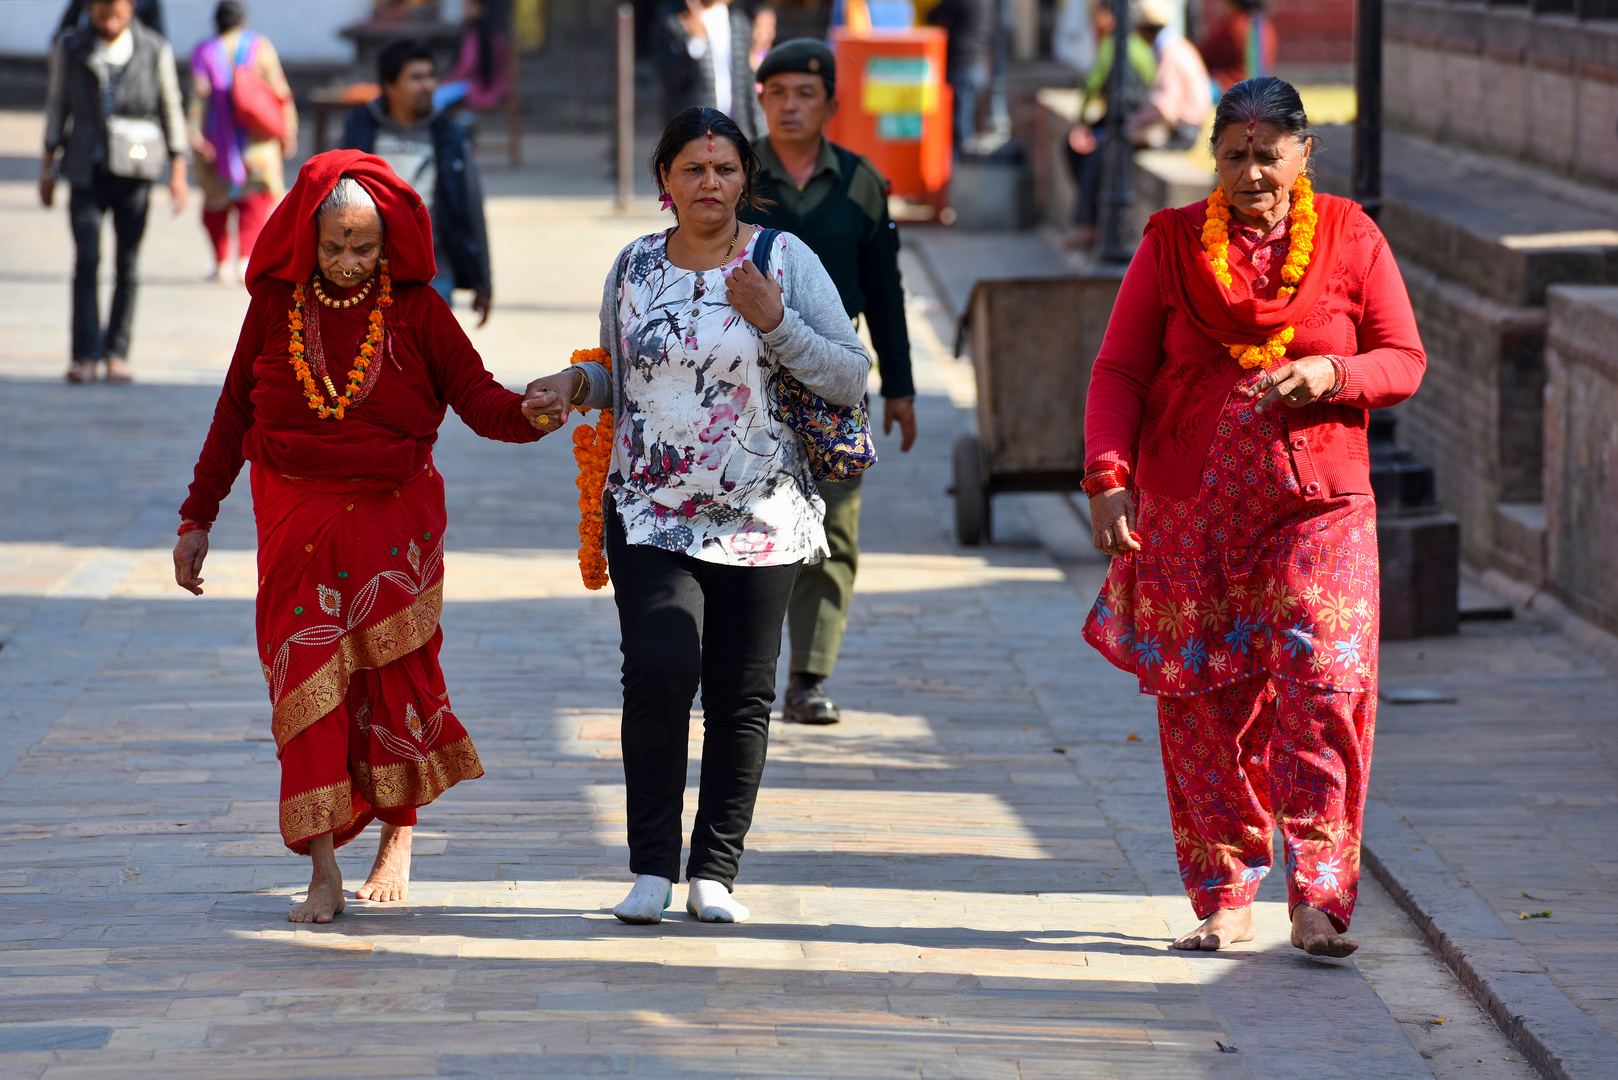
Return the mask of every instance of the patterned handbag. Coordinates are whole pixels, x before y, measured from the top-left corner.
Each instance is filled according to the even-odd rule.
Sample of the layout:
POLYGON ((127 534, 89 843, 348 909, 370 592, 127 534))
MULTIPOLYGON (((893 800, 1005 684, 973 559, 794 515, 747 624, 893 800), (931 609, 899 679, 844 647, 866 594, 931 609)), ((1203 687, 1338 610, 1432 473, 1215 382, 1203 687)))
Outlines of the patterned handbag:
MULTIPOLYGON (((863 399, 853 406, 833 406, 811 392, 786 370, 779 373, 774 414, 798 435, 807 453, 813 477, 818 481, 844 481, 860 475, 877 461, 868 408, 863 399)), ((780 230, 762 229, 754 245, 752 258, 759 270, 768 278, 773 243, 780 230)))

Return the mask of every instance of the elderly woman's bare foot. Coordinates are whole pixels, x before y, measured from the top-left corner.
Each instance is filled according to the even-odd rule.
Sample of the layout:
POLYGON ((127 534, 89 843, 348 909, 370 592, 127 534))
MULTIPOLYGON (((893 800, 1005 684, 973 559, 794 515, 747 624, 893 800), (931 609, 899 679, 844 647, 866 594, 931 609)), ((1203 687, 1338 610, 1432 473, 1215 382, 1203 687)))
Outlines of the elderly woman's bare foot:
POLYGON ((341 871, 337 863, 331 834, 311 839, 310 850, 313 867, 307 899, 290 910, 287 917, 289 921, 300 923, 330 923, 336 914, 342 912, 345 906, 341 871))
POLYGON ((1219 909, 1196 929, 1174 941, 1172 947, 1181 950, 1215 951, 1237 942, 1253 940, 1255 936, 1250 906, 1231 909, 1219 909))
POLYGON ((355 893, 357 899, 385 902, 405 900, 409 882, 412 828, 391 826, 384 823, 381 827, 381 834, 375 862, 366 882, 355 893))
POLYGON ((1291 944, 1314 956, 1347 957, 1358 949, 1357 943, 1338 932, 1324 912, 1301 902, 1294 910, 1292 916, 1291 944))

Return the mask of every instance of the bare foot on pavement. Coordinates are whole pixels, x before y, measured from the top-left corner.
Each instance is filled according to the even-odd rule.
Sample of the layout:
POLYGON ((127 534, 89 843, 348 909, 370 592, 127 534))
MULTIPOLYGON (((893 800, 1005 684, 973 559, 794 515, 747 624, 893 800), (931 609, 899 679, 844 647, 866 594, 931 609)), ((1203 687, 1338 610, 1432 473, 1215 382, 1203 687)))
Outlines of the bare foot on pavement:
POLYGON ((341 872, 336 860, 331 834, 312 838, 310 846, 312 873, 307 899, 293 907, 288 914, 288 920, 297 923, 331 923, 335 915, 344 910, 343 882, 341 872))
POLYGON ((1233 909, 1220 909, 1203 922, 1197 929, 1177 939, 1171 947, 1182 950, 1216 951, 1234 943, 1254 940, 1255 934, 1250 906, 1233 909))
POLYGON ((1357 943, 1339 933, 1325 914, 1316 908, 1300 903, 1294 910, 1292 918, 1291 944, 1313 956, 1347 957, 1358 949, 1357 943))
POLYGON ((383 824, 376 859, 367 880, 356 892, 356 898, 379 902, 402 901, 406 899, 409 881, 412 834, 412 828, 383 824))

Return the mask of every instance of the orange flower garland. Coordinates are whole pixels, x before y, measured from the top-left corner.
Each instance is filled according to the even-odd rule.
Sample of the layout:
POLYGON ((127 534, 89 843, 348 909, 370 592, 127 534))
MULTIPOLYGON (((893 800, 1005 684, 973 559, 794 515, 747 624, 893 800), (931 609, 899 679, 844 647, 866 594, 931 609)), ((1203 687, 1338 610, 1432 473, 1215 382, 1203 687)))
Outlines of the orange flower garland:
POLYGON ((343 394, 339 394, 328 375, 322 379, 333 403, 329 405, 306 360, 303 336, 305 305, 308 293, 306 285, 301 283, 293 288, 294 309, 289 312, 288 323, 290 332, 289 359, 297 378, 303 387, 308 406, 322 419, 342 420, 347 409, 364 384, 368 367, 375 357, 383 336, 384 309, 393 305, 387 259, 380 260, 379 272, 381 288, 377 302, 369 317, 369 329, 347 378, 343 394))
MULTIPOLYGON (((1312 186, 1307 176, 1300 174, 1291 191, 1291 224, 1289 228, 1289 247, 1281 271, 1283 284, 1279 291, 1280 296, 1289 297, 1294 294, 1310 263, 1318 219, 1315 209, 1312 186)), ((1207 200, 1207 209, 1201 239, 1215 277, 1227 289, 1231 288, 1233 279, 1228 265, 1230 209, 1222 188, 1216 187, 1207 200)), ((1245 369, 1266 368, 1283 358, 1295 332, 1294 326, 1287 326, 1260 345, 1226 344, 1230 352, 1245 369)))
MULTIPOLYGON (((578 556, 583 582, 587 589, 598 590, 608 583, 609 575, 602 549, 603 526, 602 513, 602 498, 611 457, 614 434, 614 418, 611 409, 601 409, 594 428, 581 424, 573 430, 574 456, 580 470, 576 482, 579 492, 580 525, 579 530, 580 546, 578 556)), ((575 350, 570 363, 598 362, 611 371, 611 356, 604 349, 575 350)))

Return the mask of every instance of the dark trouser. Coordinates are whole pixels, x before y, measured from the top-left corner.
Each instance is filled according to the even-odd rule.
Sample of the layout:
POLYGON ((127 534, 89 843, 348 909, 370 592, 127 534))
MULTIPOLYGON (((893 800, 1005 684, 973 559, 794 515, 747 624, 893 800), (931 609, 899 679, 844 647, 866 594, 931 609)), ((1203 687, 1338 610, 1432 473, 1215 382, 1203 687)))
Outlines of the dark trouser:
POLYGON ((88 187, 72 187, 68 213, 76 248, 72 301, 72 359, 76 361, 127 358, 137 290, 136 263, 148 216, 150 184, 146 181, 117 177, 98 167, 88 187), (111 210, 116 244, 116 282, 106 329, 101 326, 97 284, 100 256, 100 235, 103 218, 111 210))
POLYGON ((818 564, 805 565, 794 589, 788 611, 791 652, 790 671, 828 677, 833 673, 846 627, 858 565, 858 545, 862 476, 844 481, 819 481, 818 490, 826 505, 825 526, 829 555, 818 564))
POLYGON ((986 66, 962 67, 948 76, 954 99, 953 132, 953 143, 957 148, 965 141, 977 136, 977 119, 980 100, 990 81, 990 72, 986 66))
POLYGON ((1105 149, 1108 134, 1104 119, 1095 125, 1096 147, 1091 153, 1081 154, 1066 146, 1067 159, 1076 189, 1071 223, 1075 226, 1095 226, 1099 218, 1099 192, 1102 179, 1105 149))
POLYGON ((631 872, 678 880, 690 707, 700 682, 705 723, 700 791, 686 875, 733 885, 765 762, 784 614, 801 565, 742 567, 715 564, 651 546, 629 544, 610 496, 604 503, 605 548, 621 623, 624 700, 621 739, 625 771, 631 872))

